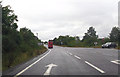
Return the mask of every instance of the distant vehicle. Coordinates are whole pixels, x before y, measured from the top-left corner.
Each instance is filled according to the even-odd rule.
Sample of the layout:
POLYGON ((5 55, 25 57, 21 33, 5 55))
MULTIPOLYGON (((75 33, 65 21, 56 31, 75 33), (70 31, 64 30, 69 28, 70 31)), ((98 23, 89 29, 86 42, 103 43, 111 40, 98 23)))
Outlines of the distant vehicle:
POLYGON ((54 41, 50 40, 48 42, 48 48, 53 48, 53 42, 54 41))
POLYGON ((117 46, 118 45, 114 42, 108 42, 104 44, 103 43, 102 48, 116 48, 117 46))

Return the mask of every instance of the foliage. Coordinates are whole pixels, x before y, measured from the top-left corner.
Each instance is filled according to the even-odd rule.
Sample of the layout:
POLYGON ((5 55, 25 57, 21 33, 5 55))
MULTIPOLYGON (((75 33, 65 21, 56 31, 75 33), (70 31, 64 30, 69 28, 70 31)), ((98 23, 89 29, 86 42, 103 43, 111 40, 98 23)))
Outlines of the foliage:
POLYGON ((118 27, 113 27, 110 34, 110 41, 119 43, 120 45, 120 28, 118 27))
MULTIPOLYGON (((18 28, 17 21, 17 15, 15 15, 13 9, 12 11, 10 6, 4 6, 6 7, 2 7, 2 45, 3 61, 3 70, 6 69, 7 69, 12 66, 16 65, 31 58, 44 52, 47 49, 43 46, 38 46, 38 42, 43 42, 37 38, 30 30, 25 27, 26 28, 21 28, 19 32, 17 29, 18 28)), ((92 47, 94 46, 94 42, 97 42, 99 46, 100 46, 105 43, 110 41, 118 43, 120 46, 120 28, 116 27, 113 27, 110 34, 110 37, 108 37, 104 38, 104 42, 103 39, 98 38, 98 34, 97 36, 96 33, 95 28, 91 27, 89 27, 89 28, 85 34, 85 35, 81 41, 78 36, 74 36, 74 37, 68 35, 64 36, 59 36, 58 38, 54 38, 53 41, 53 42, 55 45, 59 45, 73 47, 92 47)), ((45 43, 47 43, 46 41, 45 43)))
POLYGON ((88 47, 93 46, 94 46, 94 42, 97 42, 98 36, 97 34, 96 36, 96 33, 95 28, 91 27, 90 27, 87 32, 87 34, 86 32, 84 37, 83 35, 82 43, 83 41, 85 46, 90 46, 88 47))
POLYGON ((118 27, 113 27, 110 34, 110 37, 100 38, 99 39, 97 34, 96 36, 96 33, 95 28, 91 27, 89 27, 89 29, 88 29, 86 34, 85 32, 85 37, 84 35, 82 40, 80 40, 78 36, 72 37, 68 35, 64 36, 59 36, 58 38, 54 38, 53 41, 53 42, 55 45, 59 45, 73 47, 93 47, 96 45, 93 43, 97 42, 97 47, 101 47, 101 45, 106 43, 107 42, 111 42, 109 41, 118 43, 119 46, 120 44, 120 28, 118 27))
POLYGON ((38 43, 42 41, 38 39, 31 31, 32 30, 30 30, 26 28, 21 28, 20 31, 17 31, 17 27, 18 27, 17 23, 18 19, 17 21, 17 16, 15 15, 13 9, 12 11, 10 6, 4 6, 6 7, 2 7, 2 49, 3 59, 2 57, 3 61, 3 70, 7 69, 22 62, 27 60, 31 58, 44 52, 47 49, 43 46, 38 46, 38 43))
POLYGON ((73 37, 68 35, 64 36, 59 36, 58 38, 54 38, 53 41, 54 44, 57 45, 70 46, 70 47, 75 46, 80 46, 77 44, 80 44, 80 40, 78 36, 73 37))

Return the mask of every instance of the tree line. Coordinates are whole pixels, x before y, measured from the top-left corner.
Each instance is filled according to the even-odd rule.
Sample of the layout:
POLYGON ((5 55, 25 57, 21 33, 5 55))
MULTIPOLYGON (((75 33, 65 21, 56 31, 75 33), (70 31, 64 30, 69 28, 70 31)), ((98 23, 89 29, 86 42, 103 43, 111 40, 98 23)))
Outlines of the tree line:
POLYGON ((31 31, 31 30, 25 27, 20 29, 18 32, 17 27, 18 29, 17 21, 18 23, 17 15, 15 15, 13 9, 12 11, 10 6, 7 6, 3 7, 2 5, 2 56, 3 54, 2 59, 3 59, 2 62, 3 63, 2 66, 3 70, 5 70, 11 67, 23 62, 28 60, 29 59, 42 53, 46 51, 46 48, 43 46, 42 45, 40 46, 37 44, 41 42, 42 41, 38 39, 31 31))
POLYGON ((95 45, 100 47, 101 45, 107 42, 116 42, 119 46, 120 44, 120 28, 118 27, 113 27, 111 31, 111 33, 109 33, 109 36, 104 38, 99 38, 98 35, 97 35, 94 27, 89 27, 89 28, 83 37, 83 38, 81 41, 80 38, 77 36, 73 37, 68 35, 64 36, 59 36, 57 39, 56 36, 53 40, 53 43, 56 45, 68 46, 72 47, 76 46, 77 47, 91 47, 95 46, 95 45))

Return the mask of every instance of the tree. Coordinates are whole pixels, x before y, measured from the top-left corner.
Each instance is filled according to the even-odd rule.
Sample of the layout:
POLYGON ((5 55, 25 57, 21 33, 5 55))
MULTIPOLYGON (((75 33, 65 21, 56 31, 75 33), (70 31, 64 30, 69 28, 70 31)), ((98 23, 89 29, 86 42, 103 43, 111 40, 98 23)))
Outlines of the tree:
POLYGON ((96 33, 95 28, 91 27, 89 27, 89 29, 88 29, 86 34, 85 32, 85 37, 84 35, 82 41, 83 43, 84 41, 85 45, 89 46, 93 46, 94 44, 95 41, 96 43, 98 36, 97 34, 96 36, 96 33))
POLYGON ((3 69, 10 68, 8 67, 14 66, 14 65, 29 59, 30 58, 34 56, 38 55, 44 51, 43 49, 47 49, 43 46, 38 46, 38 42, 41 42, 41 40, 40 40, 32 33, 30 29, 25 28, 21 28, 20 31, 17 31, 17 27, 18 27, 17 23, 18 19, 17 21, 17 16, 13 13, 13 9, 12 11, 10 6, 4 6, 6 7, 2 7, 2 51, 3 59, 2 57, 3 61, 3 69), (40 51, 41 50, 43 51, 40 51))
POLYGON ((11 10, 11 7, 9 6, 4 6, 6 7, 2 7, 2 29, 3 27, 2 32, 4 34, 8 34, 11 29, 17 29, 18 27, 16 22, 18 21, 17 18, 17 17, 13 12, 15 11, 11 10))
POLYGON ((118 42, 119 38, 119 36, 120 28, 118 27, 113 27, 110 34, 110 40, 113 42, 118 42))
POLYGON ((80 46, 80 40, 78 36, 73 37, 68 35, 64 36, 59 36, 58 38, 54 38, 53 41, 54 44, 57 45, 72 46, 80 46))
POLYGON ((10 6, 4 6, 6 7, 2 7, 2 35, 3 35, 2 39, 3 43, 2 42, 3 48, 3 52, 8 52, 16 50, 14 49, 18 47, 18 46, 16 45, 20 43, 19 38, 19 34, 17 30, 16 31, 17 27, 18 27, 16 22, 18 21, 17 18, 17 16, 13 13, 13 9, 12 11, 10 6))
POLYGON ((94 28, 92 27, 90 27, 87 32, 86 34, 85 32, 85 37, 84 35, 83 40, 85 40, 91 37, 94 38, 98 38, 98 35, 96 35, 96 32, 94 28))

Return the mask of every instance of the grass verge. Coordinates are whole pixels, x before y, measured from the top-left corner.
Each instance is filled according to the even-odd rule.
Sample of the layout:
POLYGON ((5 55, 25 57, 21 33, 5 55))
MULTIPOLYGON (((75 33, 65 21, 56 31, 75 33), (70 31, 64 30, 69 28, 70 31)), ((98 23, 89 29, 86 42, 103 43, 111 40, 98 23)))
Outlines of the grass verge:
POLYGON ((39 49, 34 49, 30 51, 25 52, 21 52, 11 53, 3 54, 2 63, 2 71, 8 70, 10 68, 22 63, 31 59, 32 58, 37 56, 47 51, 47 48, 43 46, 40 46, 39 49))

